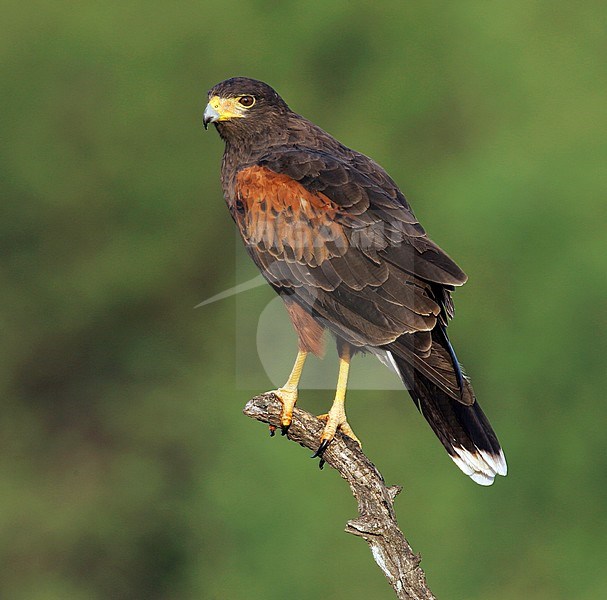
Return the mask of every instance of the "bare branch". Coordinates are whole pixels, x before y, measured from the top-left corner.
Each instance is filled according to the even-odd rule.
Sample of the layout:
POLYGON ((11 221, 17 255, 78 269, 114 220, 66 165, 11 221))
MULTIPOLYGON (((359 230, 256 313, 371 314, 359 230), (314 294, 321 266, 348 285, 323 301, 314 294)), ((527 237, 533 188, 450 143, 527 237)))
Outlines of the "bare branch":
MULTIPOLYGON (((394 499, 401 490, 398 486, 387 487, 382 476, 354 441, 338 433, 324 453, 323 457, 327 464, 336 469, 347 482, 358 504, 359 517, 348 522, 345 531, 366 539, 375 561, 379 565, 400 600, 436 600, 427 586, 424 573, 419 565, 420 557, 414 553, 398 526, 393 506, 394 499)), ((286 434, 288 438, 314 451, 317 449, 324 423, 311 414, 295 408, 292 423, 286 434)), ((281 403, 271 392, 250 399, 243 411, 247 416, 280 428, 281 403)))

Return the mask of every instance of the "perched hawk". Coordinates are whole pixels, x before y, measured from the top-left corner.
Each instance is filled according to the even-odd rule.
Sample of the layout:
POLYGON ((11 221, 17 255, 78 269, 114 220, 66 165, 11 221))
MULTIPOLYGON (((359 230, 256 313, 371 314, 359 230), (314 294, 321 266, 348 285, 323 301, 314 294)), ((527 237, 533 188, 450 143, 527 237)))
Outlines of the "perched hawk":
POLYGON ((346 419, 344 404, 350 358, 357 352, 371 352, 398 373, 416 405, 458 467, 480 485, 491 485, 496 474, 505 475, 507 468, 497 437, 475 398, 472 386, 460 367, 445 330, 454 310, 450 292, 466 282, 466 275, 445 252, 429 239, 397 185, 375 161, 345 146, 305 118, 293 112, 268 84, 239 76, 222 82, 210 90, 204 116, 205 129, 212 122, 226 145, 220 174, 225 199, 249 254, 266 279, 284 301, 299 339, 299 350, 292 372, 284 386, 274 392, 283 404, 281 420, 284 429, 290 425, 298 384, 307 353, 321 354, 323 333, 326 328, 336 337, 340 363, 335 399, 330 409, 316 455, 320 457, 338 430, 358 441, 346 419))

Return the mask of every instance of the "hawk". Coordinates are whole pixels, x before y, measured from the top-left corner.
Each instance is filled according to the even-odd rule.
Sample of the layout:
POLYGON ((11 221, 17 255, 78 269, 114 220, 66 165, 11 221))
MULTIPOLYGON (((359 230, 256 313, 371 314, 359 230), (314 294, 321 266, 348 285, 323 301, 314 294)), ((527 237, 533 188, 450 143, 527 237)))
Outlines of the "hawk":
POLYGON ((284 431, 289 426, 298 394, 298 383, 308 353, 322 354, 324 330, 330 330, 337 342, 339 369, 334 402, 324 418, 325 424, 316 455, 320 457, 338 430, 360 443, 346 419, 345 398, 350 360, 356 352, 370 352, 397 372, 419 410, 458 467, 480 485, 491 485, 496 475, 506 475, 506 462, 497 437, 475 398, 471 383, 463 372, 447 334, 447 325, 454 313, 451 292, 468 278, 449 256, 428 237, 399 188, 381 166, 364 155, 345 146, 313 123, 292 111, 275 90, 264 82, 237 76, 217 84, 209 92, 203 119, 205 130, 211 122, 225 143, 221 169, 221 181, 225 200, 249 254, 265 278, 283 300, 298 337, 298 355, 285 385, 273 392, 282 402, 281 423, 284 431))

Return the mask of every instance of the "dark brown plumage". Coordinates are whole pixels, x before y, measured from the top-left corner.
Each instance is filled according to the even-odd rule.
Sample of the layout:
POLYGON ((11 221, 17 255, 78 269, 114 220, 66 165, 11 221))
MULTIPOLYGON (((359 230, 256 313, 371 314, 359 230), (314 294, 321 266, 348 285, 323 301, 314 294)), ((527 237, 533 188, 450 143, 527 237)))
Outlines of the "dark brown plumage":
MULTIPOLYGON (((209 103, 205 112, 205 127, 212 121, 226 145, 220 175, 226 202, 249 253, 269 283, 284 299, 304 352, 320 353, 322 330, 329 329, 337 339, 344 362, 356 351, 370 351, 398 372, 419 409, 458 466, 480 484, 491 484, 496 474, 506 474, 506 465, 497 438, 475 399, 471 385, 462 373, 445 328, 454 311, 450 291, 466 282, 466 275, 426 234, 397 185, 375 161, 343 145, 314 124, 291 111, 277 93, 265 83, 245 78, 232 78, 217 85, 209 93, 209 103)), ((295 395, 299 373, 294 370, 289 390, 295 395)), ((344 418, 331 425, 351 432, 344 418)), ((322 439, 325 447, 332 437, 331 431, 322 439)))

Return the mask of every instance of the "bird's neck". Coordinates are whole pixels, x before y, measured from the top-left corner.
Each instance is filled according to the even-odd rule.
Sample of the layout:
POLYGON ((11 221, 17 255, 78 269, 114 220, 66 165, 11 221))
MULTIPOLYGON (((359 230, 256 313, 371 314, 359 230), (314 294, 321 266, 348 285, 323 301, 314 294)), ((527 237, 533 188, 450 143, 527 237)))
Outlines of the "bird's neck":
POLYGON ((287 127, 270 127, 256 128, 253 132, 250 127, 245 131, 241 131, 236 128, 229 129, 222 124, 218 124, 217 129, 219 134, 225 143, 225 148, 222 163, 221 175, 224 190, 227 196, 233 187, 236 171, 246 165, 253 164, 274 147, 285 143, 288 138, 287 127))
POLYGON ((221 123, 217 123, 217 131, 225 143, 225 153, 238 153, 240 158, 259 155, 267 148, 274 144, 284 136, 285 127, 279 127, 272 124, 267 126, 260 124, 255 128, 252 123, 246 128, 232 127, 228 128, 227 124, 221 123))

